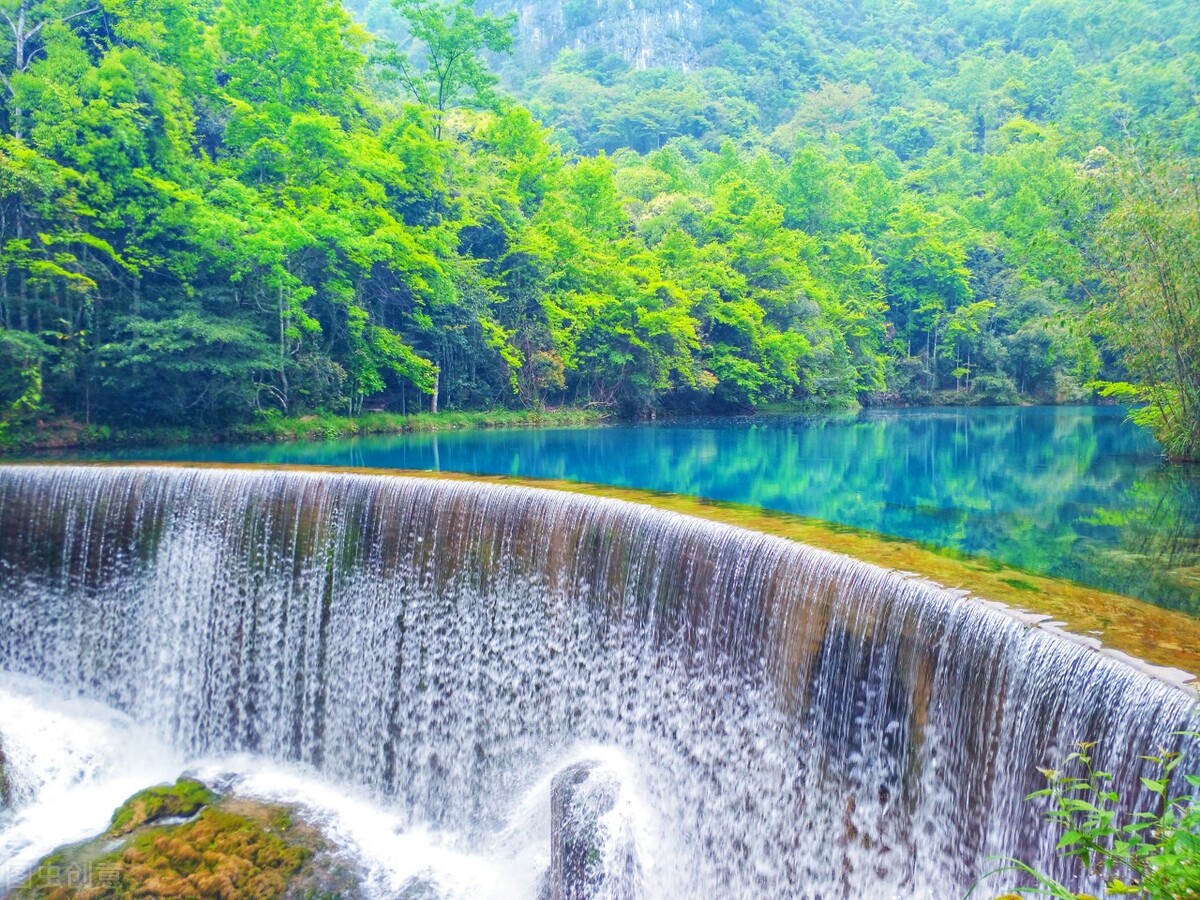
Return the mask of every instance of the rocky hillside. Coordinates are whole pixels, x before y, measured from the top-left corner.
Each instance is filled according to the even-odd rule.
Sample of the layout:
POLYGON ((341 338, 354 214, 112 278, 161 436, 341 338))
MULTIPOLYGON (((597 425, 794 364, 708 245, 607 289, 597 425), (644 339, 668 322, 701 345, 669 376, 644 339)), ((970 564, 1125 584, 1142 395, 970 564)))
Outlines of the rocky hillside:
MULTIPOLYGON (((498 61, 509 81, 518 84, 544 73, 563 51, 613 58, 632 70, 666 69, 684 72, 725 65, 760 54, 764 38, 792 51, 810 41, 810 9, 772 1, 748 3, 735 0, 479 0, 475 9, 500 15, 516 13, 516 48, 511 60, 498 61)), ((404 28, 388 0, 347 0, 346 6, 374 32, 393 37, 403 36, 404 28)))

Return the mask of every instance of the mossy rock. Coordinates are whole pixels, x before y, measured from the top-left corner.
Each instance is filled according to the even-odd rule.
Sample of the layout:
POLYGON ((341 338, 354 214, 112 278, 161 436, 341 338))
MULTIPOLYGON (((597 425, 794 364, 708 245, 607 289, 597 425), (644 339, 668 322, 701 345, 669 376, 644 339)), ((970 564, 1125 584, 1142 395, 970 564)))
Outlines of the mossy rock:
POLYGON ((2 742, 0 742, 0 809, 6 808, 12 803, 11 788, 6 767, 6 760, 4 747, 2 742))
POLYGON ((208 807, 196 821, 167 834, 144 833, 112 861, 119 868, 115 896, 125 893, 167 897, 282 897, 290 879, 313 854, 308 847, 289 844, 284 838, 265 829, 261 823, 244 816, 208 807))
POLYGON ((156 786, 136 794, 114 812, 109 834, 115 837, 129 834, 140 826, 171 818, 190 818, 217 799, 216 795, 201 783, 192 779, 180 779, 173 785, 156 786))
POLYGON ((43 900, 101 900, 105 898, 159 897, 164 898, 220 898, 224 900, 283 898, 354 898, 360 896, 357 873, 335 855, 316 829, 297 820, 288 808, 233 798, 219 799, 196 781, 155 789, 137 794, 115 813, 113 829, 95 840, 59 850, 42 861, 31 877, 10 897, 43 900), (190 813, 194 817, 182 823, 166 821, 190 813), (151 816, 133 825, 144 814, 151 816))

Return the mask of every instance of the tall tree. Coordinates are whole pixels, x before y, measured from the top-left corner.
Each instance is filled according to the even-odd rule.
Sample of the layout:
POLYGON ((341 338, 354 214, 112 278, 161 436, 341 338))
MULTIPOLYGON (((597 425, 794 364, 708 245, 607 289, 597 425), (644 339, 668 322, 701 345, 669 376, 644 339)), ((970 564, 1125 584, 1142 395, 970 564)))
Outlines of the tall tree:
POLYGON ((37 60, 46 56, 46 32, 54 27, 99 11, 100 5, 77 0, 0 0, 0 14, 8 28, 0 30, 0 44, 6 60, 0 70, 0 80, 8 94, 10 127, 15 137, 22 138, 24 110, 20 103, 19 81, 37 60))
POLYGON ((1152 428, 1170 459, 1200 462, 1200 188, 1196 159, 1180 158, 1147 161, 1134 154, 1125 161, 1109 156, 1105 168, 1111 208, 1101 239, 1110 264, 1106 272, 1113 291, 1112 298, 1101 310, 1102 328, 1111 345, 1120 351, 1134 383, 1110 383, 1105 393, 1145 403, 1132 416, 1152 428))
POLYGON ((481 56, 485 50, 497 53, 508 52, 512 46, 512 29, 516 22, 516 14, 501 17, 474 13, 472 0, 393 0, 394 5, 406 21, 412 37, 423 45, 423 53, 413 56, 397 53, 388 54, 385 58, 395 70, 401 82, 415 100, 436 110, 435 136, 440 138, 445 111, 452 106, 468 103, 481 108, 496 108, 499 98, 494 89, 499 80, 487 67, 481 56))

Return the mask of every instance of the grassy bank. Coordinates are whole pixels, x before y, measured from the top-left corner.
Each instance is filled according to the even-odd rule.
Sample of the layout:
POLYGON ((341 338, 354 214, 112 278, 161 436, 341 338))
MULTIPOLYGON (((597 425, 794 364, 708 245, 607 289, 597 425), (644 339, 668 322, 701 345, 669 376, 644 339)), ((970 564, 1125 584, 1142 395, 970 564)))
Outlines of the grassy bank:
POLYGON ((130 446, 164 446, 195 443, 271 443, 330 440, 363 435, 379 435, 476 429, 576 427, 599 424, 606 416, 599 411, 564 408, 544 411, 502 410, 464 412, 458 411, 404 415, 381 412, 364 413, 358 416, 308 415, 299 417, 263 416, 255 421, 218 429, 201 427, 139 428, 122 429, 105 426, 87 426, 68 420, 59 420, 39 425, 0 431, 0 453, 12 454, 34 450, 130 446))
POLYGON ((337 439, 359 435, 378 435, 497 428, 525 428, 574 427, 598 424, 605 418, 602 413, 592 410, 564 408, 554 410, 532 411, 521 410, 457 411, 403 415, 382 412, 366 413, 356 417, 330 416, 307 416, 295 418, 265 417, 255 422, 231 427, 224 433, 224 439, 231 442, 276 442, 337 439))

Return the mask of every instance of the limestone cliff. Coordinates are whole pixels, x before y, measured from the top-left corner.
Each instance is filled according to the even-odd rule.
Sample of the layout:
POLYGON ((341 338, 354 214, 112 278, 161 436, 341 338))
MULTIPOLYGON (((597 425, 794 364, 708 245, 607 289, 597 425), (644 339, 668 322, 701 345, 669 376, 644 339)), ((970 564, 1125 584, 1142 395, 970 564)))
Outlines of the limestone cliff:
POLYGON ((722 8, 731 5, 721 0, 484 0, 478 6, 499 13, 517 12, 518 53, 528 65, 547 66, 563 49, 598 50, 618 56, 631 66, 640 69, 661 67, 685 70, 698 67, 703 48, 710 44, 720 23, 722 8))

